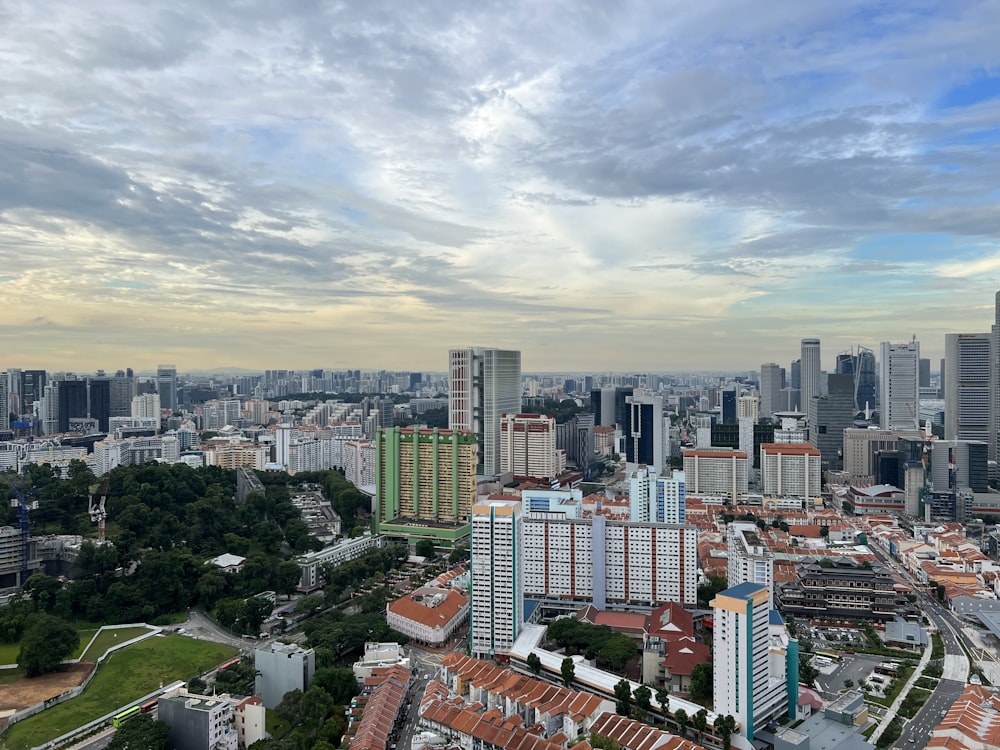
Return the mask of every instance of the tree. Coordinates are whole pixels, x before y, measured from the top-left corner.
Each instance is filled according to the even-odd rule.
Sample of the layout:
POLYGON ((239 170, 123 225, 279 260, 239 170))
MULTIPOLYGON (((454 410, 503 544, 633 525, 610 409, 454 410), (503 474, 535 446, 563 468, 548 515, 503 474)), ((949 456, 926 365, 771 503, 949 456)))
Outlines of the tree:
POLYGON ((698 600, 708 605, 715 596, 715 595, 724 590, 728 587, 727 577, 721 575, 709 574, 707 583, 698 586, 697 592, 698 600))
POLYGON ((261 597, 251 597, 246 601, 243 616, 243 632, 254 635, 260 632, 260 628, 265 619, 270 615, 273 609, 273 605, 268 599, 261 597))
POLYGON ((187 689, 190 693, 201 694, 205 694, 207 687, 207 683, 200 677, 196 676, 191 678, 187 684, 187 689))
POLYGON ((638 718, 643 721, 648 721, 648 716, 651 706, 651 702, 652 692, 648 685, 642 684, 633 692, 633 697, 638 713, 638 718))
POLYGON ((737 724, 735 718, 731 715, 727 715, 716 718, 715 728, 719 733, 723 743, 723 750, 729 750, 731 743, 731 735, 735 732, 737 724))
POLYGON ((707 709, 702 708, 692 717, 691 722, 693 727, 699 734, 699 740, 703 740, 704 734, 707 728, 707 709))
POLYGON ((606 642, 598 653, 599 658, 612 666, 615 670, 622 670, 629 661, 636 656, 638 650, 634 641, 626 635, 619 633, 614 633, 606 642))
POLYGON ((696 664, 692 670, 689 691, 692 698, 696 700, 705 699, 712 695, 713 687, 713 669, 711 663, 696 664))
POLYGON ((415 549, 417 556, 423 557, 429 560, 433 560, 437 555, 435 546, 433 541, 429 539, 421 539, 415 544, 415 549))
POLYGON ((807 686, 814 687, 816 678, 819 674, 819 670, 813 665, 811 656, 805 656, 799 659, 799 681, 807 686))
POLYGON ((542 665, 540 658, 533 652, 527 656, 526 663, 533 675, 537 676, 541 673, 542 665))
POLYGON ((844 680, 843 684, 844 684, 845 689, 849 689, 854 686, 854 682, 853 680, 848 678, 844 680))
POLYGON ((632 697, 630 683, 624 678, 615 685, 614 690, 616 701, 616 712, 620 715, 627 717, 631 714, 631 703, 632 697))
POLYGON ((290 560, 279 563, 277 571, 277 593, 286 595, 289 600, 296 589, 301 579, 302 574, 302 570, 296 562, 290 560))
POLYGON ((141 714, 132 718, 115 731, 108 750, 174 750, 169 738, 169 726, 164 722, 155 720, 147 714, 141 714))
POLYGON ((316 670, 314 675, 313 682, 327 692, 336 704, 348 704, 358 691, 357 679, 352 669, 348 668, 324 667, 316 670))
POLYGON ((665 720, 669 707, 669 694, 666 686, 657 688, 655 695, 657 703, 660 705, 662 714, 665 720))
POLYGON ((690 724, 690 719, 686 711, 681 708, 674 712, 673 717, 678 726, 680 735, 682 738, 686 738, 687 729, 690 724))
POLYGON ((565 687, 568 688, 572 687, 575 676, 575 667, 572 659, 566 656, 561 663, 561 670, 562 680, 565 687))
POLYGON ((27 677, 35 677, 55 670, 64 658, 68 658, 79 645, 79 634, 73 625, 54 616, 45 614, 34 614, 26 620, 17 662, 24 671, 27 677))

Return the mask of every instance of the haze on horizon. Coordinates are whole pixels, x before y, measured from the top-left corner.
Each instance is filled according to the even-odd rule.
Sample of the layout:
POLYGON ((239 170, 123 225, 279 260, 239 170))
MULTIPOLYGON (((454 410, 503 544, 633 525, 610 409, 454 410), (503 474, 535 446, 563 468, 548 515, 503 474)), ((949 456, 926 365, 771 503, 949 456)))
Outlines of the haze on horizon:
POLYGON ((941 357, 944 333, 989 330, 1000 267, 1000 83, 995 6, 987 2, 701 2, 513 2, 487 5, 446 2, 313 4, 157 2, 35 3, 13 0, 0 6, 0 57, 6 76, 0 95, 0 367, 147 369, 171 361, 184 371, 227 367, 371 367, 442 370, 448 346, 487 345, 521 349, 525 371, 738 370, 796 358, 801 337, 820 337, 825 368, 848 346, 919 337, 925 357, 941 357))

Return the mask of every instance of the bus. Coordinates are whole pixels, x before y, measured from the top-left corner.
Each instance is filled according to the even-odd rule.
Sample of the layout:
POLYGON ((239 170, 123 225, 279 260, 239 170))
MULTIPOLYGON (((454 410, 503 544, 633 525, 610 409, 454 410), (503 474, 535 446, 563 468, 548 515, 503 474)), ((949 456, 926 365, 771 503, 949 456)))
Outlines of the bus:
POLYGON ((140 713, 144 714, 149 713, 157 707, 158 699, 154 698, 140 705, 140 713))
POLYGON ((818 656, 822 656, 834 662, 838 662, 842 659, 841 655, 832 652, 822 651, 817 651, 816 654, 818 656))
POLYGON ((897 673, 899 665, 894 663, 879 663, 874 669, 875 673, 892 677, 895 677, 897 673))
POLYGON ((113 727, 118 728, 128 720, 140 714, 141 710, 138 705, 120 712, 113 717, 113 727))
POLYGON ((222 663, 218 665, 217 670, 220 671, 224 670, 232 666, 237 665, 241 661, 241 657, 238 656, 230 660, 222 663))

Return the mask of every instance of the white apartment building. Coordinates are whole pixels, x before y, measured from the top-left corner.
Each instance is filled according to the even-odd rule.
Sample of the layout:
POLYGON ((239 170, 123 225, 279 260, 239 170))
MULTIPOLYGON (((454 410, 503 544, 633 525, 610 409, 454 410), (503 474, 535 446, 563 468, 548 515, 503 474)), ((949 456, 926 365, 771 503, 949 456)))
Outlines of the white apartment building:
POLYGON ((691 495, 709 494, 727 496, 732 502, 749 491, 749 464, 746 452, 725 448, 701 448, 683 450, 683 468, 686 479, 686 492, 691 495))
POLYGON ((359 557, 368 551, 382 546, 383 536, 374 536, 367 530, 363 535, 352 539, 343 539, 334 544, 317 551, 310 552, 300 556, 296 560, 302 570, 299 586, 301 590, 310 590, 316 588, 320 583, 323 565, 335 567, 359 557))
POLYGON ((670 477, 658 476, 654 466, 640 466, 629 474, 629 490, 630 520, 634 521, 678 524, 685 523, 686 489, 686 481, 684 471, 674 471, 670 477))
POLYGON ((773 570, 774 557, 759 535, 759 530, 755 523, 735 521, 727 525, 727 546, 728 550, 727 571, 727 580, 730 587, 747 582, 761 584, 767 588, 769 606, 773 606, 773 589, 774 585, 773 570))
POLYGON ((510 472, 516 477, 543 479, 551 479, 560 475, 565 467, 565 452, 556 448, 556 428, 555 419, 551 416, 535 414, 504 414, 501 419, 500 430, 500 470, 504 473, 510 472))
POLYGON ((737 400, 737 417, 750 419, 753 423, 758 420, 759 414, 760 398, 756 395, 742 395, 737 400))
POLYGON ((210 448, 204 452, 204 466, 219 466, 223 468, 234 469, 243 467, 258 470, 264 470, 269 461, 269 451, 267 446, 236 438, 231 438, 220 440, 213 440, 210 448))
POLYGON ((819 449, 807 444, 791 444, 763 443, 761 447, 761 464, 762 488, 765 495, 778 496, 791 496, 805 498, 813 498, 821 495, 821 453, 819 449))
POLYGON ((509 652, 524 625, 522 564, 520 543, 521 505, 519 501, 492 499, 473 505, 471 528, 471 564, 470 568, 472 592, 469 641, 473 656, 489 658, 496 654, 509 652))
POLYGON ((136 419, 146 418, 148 419, 155 418, 158 424, 161 416, 160 397, 158 393, 143 394, 133 397, 131 403, 131 418, 136 419))
POLYGON ((615 603, 648 606, 666 602, 677 602, 694 607, 697 599, 697 527, 685 525, 610 521, 600 514, 591 518, 572 518, 563 513, 523 512, 521 502, 495 496, 474 508, 472 528, 472 638, 474 654, 490 655, 509 648, 523 624, 523 597, 588 602, 601 609, 615 603))
POLYGON ((376 483, 377 461, 376 447, 374 442, 369 440, 348 441, 343 446, 344 473, 346 478, 357 487, 369 487, 374 488, 376 483))
POLYGON ((710 604, 714 612, 713 709, 719 715, 732 715, 739 724, 738 733, 749 741, 754 739, 755 733, 784 713, 794 717, 797 689, 793 700, 789 700, 789 675, 793 675, 792 686, 797 686, 797 646, 792 646, 783 622, 776 612, 772 618, 766 588, 760 584, 744 582, 720 592, 710 604))

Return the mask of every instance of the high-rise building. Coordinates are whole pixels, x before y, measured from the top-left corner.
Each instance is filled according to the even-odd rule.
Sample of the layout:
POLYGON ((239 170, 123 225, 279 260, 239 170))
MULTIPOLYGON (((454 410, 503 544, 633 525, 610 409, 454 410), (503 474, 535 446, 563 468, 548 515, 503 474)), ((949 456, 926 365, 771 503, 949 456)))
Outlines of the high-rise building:
POLYGON ((106 433, 108 432, 111 402, 111 381, 106 378, 91 378, 88 383, 88 416, 97 421, 99 430, 106 433))
POLYGON ((625 452, 626 462, 632 464, 645 464, 654 467, 657 473, 662 473, 665 464, 666 446, 664 431, 663 405, 661 397, 639 393, 626 397, 626 407, 624 427, 625 452))
POLYGON ((812 398, 821 395, 821 371, 820 340, 815 338, 809 338, 801 340, 801 408, 808 415, 809 403, 812 398))
POLYGON ((747 582, 764 585, 767 589, 769 606, 773 606, 773 594, 774 578, 773 574, 774 556, 760 536, 760 530, 754 523, 735 521, 727 525, 727 581, 730 587, 747 582))
POLYGON ((787 496, 809 499, 821 496, 821 455, 819 450, 809 444, 786 444, 773 443, 761 445, 761 468, 762 488, 765 495, 778 497, 787 496))
POLYGON ((919 388, 930 388, 930 358, 921 358, 919 361, 919 388))
POLYGON ((560 475, 565 467, 565 453, 556 448, 556 428, 555 419, 551 416, 535 414, 507 414, 502 416, 501 427, 501 473, 512 473, 514 477, 541 479, 552 479, 560 475))
POLYGON ((157 369, 157 389, 160 395, 160 399, 162 408, 173 410, 178 407, 178 383, 176 366, 171 364, 164 365, 160 364, 157 369))
POLYGON ((453 430, 388 428, 376 434, 376 456, 375 533, 416 538, 429 538, 443 544, 452 544, 468 535, 471 510, 476 498, 477 439, 473 433, 453 430))
POLYGON ((9 396, 7 372, 0 372, 0 430, 6 430, 10 429, 10 400, 9 396))
POLYGON ((831 470, 840 470, 843 465, 843 437, 845 429, 852 427, 855 415, 854 374, 832 374, 827 376, 828 385, 826 394, 817 398, 813 398, 808 405, 809 442, 821 452, 824 468, 831 470))
POLYGON ((859 412, 869 408, 874 409, 877 402, 878 388, 878 380, 874 353, 869 349, 859 346, 855 368, 855 399, 856 407, 859 412))
POLYGON ((44 390, 47 383, 47 375, 45 370, 25 370, 21 372, 20 396, 21 400, 21 412, 25 414, 31 413, 32 405, 35 402, 40 402, 44 395, 44 390))
POLYGON ((474 347, 449 350, 449 429, 467 431, 475 434, 478 444, 479 473, 488 476, 497 476, 500 472, 500 429, 502 415, 521 413, 521 355, 519 351, 474 347))
POLYGON ((134 394, 134 378, 119 370, 110 382, 110 394, 109 417, 131 417, 131 405, 134 394))
POLYGON ((931 443, 930 467, 931 471, 931 488, 936 492, 968 488, 974 492, 989 493, 988 480, 988 445, 985 441, 945 440, 938 440, 931 443))
POLYGON ((945 334, 945 387, 944 391, 945 409, 945 440, 979 440, 989 442, 990 428, 990 384, 991 334, 985 333, 968 334, 945 334))
POLYGON ((788 375, 788 387, 801 392, 801 359, 795 359, 790 364, 788 375))
POLYGON ((738 450, 710 448, 708 449, 684 449, 683 454, 683 469, 686 480, 686 490, 689 495, 717 495, 727 497, 734 502, 741 496, 748 493, 749 469, 747 454, 738 450))
POLYGON ((753 423, 757 422, 760 415, 759 406, 759 400, 758 396, 752 394, 738 396, 737 402, 737 421, 746 419, 753 423))
POLYGON ((771 418, 775 412, 787 409, 787 403, 782 403, 781 392, 785 385, 785 370, 775 363, 766 363, 761 365, 760 380, 760 392, 761 396, 760 409, 760 416, 764 418, 771 418))
MULTIPOLYGON (((995 314, 994 323, 991 328, 991 337, 992 343, 990 369, 990 427, 988 443, 989 447, 989 457, 990 461, 996 461, 998 456, 998 440, 1000 440, 1000 290, 995 294, 995 314)), ((946 374, 942 373, 942 386, 945 390, 948 386, 946 374)))
POLYGON ((686 488, 684 472, 674 471, 670 477, 659 476, 654 467, 648 466, 640 466, 629 474, 629 500, 631 521, 683 524, 686 518, 686 488))
POLYGON ((723 424, 735 424, 737 420, 737 410, 736 406, 737 396, 737 392, 736 387, 729 387, 721 392, 721 420, 723 424))
POLYGON ((880 351, 880 399, 879 404, 880 424, 883 428, 894 429, 900 428, 906 429, 919 427, 919 342, 915 340, 906 343, 896 344, 882 341, 880 351))
POLYGON ((738 722, 740 735, 752 742, 757 732, 784 713, 794 718, 798 680, 798 655, 797 642, 789 637, 780 615, 769 608, 767 588, 763 584, 744 582, 720 592, 710 604, 714 611, 713 708, 718 715, 732 715, 738 722))
POLYGON ((471 548, 471 564, 470 647, 473 657, 486 657, 509 652, 524 625, 523 600, 523 573, 520 542, 521 534, 521 503, 516 500, 492 499, 475 504, 472 515, 471 548))
POLYGON ((57 432, 66 432, 70 431, 70 420, 77 418, 88 418, 88 405, 87 384, 85 380, 64 380, 58 382, 57 396, 58 400, 58 417, 57 432))

